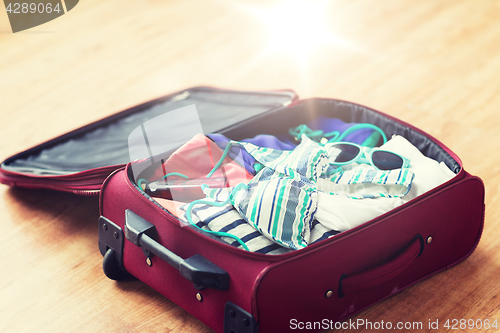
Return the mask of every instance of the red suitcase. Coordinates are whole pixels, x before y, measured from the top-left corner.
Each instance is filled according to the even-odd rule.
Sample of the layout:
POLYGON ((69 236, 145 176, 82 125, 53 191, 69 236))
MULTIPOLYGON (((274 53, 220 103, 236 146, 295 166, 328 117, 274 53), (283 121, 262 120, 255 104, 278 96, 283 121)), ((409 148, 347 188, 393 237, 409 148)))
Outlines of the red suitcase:
MULTIPOLYGON (((29 187, 43 187, 92 194, 100 190, 99 249, 104 256, 103 268, 108 278, 119 279, 131 273, 191 313, 217 332, 282 332, 311 327, 313 331, 343 327, 342 321, 365 308, 429 276, 465 260, 478 245, 483 225, 484 203, 484 187, 481 180, 465 172, 459 158, 439 141, 410 125, 371 109, 343 101, 327 99, 296 100, 292 92, 255 93, 233 92, 207 88, 193 88, 182 94, 175 94, 141 105, 48 142, 6 160, 0 170, 0 180, 5 184, 29 187), (449 181, 377 218, 330 238, 289 253, 273 256, 240 250, 192 227, 181 226, 176 218, 155 200, 140 190, 135 181, 132 165, 118 158, 110 160, 122 163, 85 164, 84 158, 77 161, 78 166, 52 162, 59 148, 80 141, 84 146, 97 139, 101 130, 113 134, 113 126, 122 119, 143 118, 133 116, 166 104, 169 110, 185 105, 186 100, 196 104, 203 126, 237 141, 259 134, 275 134, 322 116, 339 118, 347 122, 361 122, 375 124, 389 135, 397 134, 406 138, 425 155, 446 164, 456 175, 449 181), (215 109, 223 115, 223 119, 213 119, 215 109), (113 171, 100 188, 103 177, 113 171), (42 164, 47 160, 52 161, 50 165, 42 164)), ((129 131, 134 127, 126 126, 119 131, 129 131)))

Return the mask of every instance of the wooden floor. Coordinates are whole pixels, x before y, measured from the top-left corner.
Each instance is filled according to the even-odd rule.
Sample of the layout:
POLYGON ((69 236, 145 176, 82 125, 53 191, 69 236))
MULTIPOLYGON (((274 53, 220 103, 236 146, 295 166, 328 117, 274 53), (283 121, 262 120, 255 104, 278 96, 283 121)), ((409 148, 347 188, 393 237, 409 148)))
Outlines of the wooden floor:
MULTIPOLYGON (((364 319, 374 322, 420 322, 439 321, 441 328, 447 319, 500 320, 500 162, 500 1, 472 0, 376 1, 362 0, 319 2, 309 1, 306 7, 299 2, 176 0, 161 1, 86 0, 58 19, 23 32, 12 34, 6 13, 0 11, 0 160, 75 128, 144 101, 191 86, 202 85, 251 90, 292 88, 303 98, 316 96, 344 99, 372 107, 413 124, 439 139, 460 156, 467 171, 482 178, 486 187, 486 213, 484 233, 477 250, 463 263, 424 281, 356 315, 353 319, 364 319)), ((98 199, 43 190, 33 191, 0 185, 0 332, 211 332, 204 324, 138 280, 118 283, 103 276, 97 242, 98 199)))

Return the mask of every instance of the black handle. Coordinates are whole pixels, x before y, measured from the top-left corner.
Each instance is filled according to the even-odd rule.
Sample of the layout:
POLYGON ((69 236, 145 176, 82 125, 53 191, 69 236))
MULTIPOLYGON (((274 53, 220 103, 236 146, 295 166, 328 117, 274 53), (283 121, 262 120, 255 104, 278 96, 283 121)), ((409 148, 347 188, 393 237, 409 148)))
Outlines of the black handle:
POLYGON ((152 238, 156 231, 155 226, 130 210, 126 210, 125 227, 125 238, 137 246, 141 247, 146 256, 150 258, 152 253, 157 256, 178 270, 182 276, 192 282, 197 290, 207 288, 211 288, 221 290, 227 290, 229 287, 229 277, 228 273, 199 254, 193 256, 186 259, 180 257, 157 242, 152 238))

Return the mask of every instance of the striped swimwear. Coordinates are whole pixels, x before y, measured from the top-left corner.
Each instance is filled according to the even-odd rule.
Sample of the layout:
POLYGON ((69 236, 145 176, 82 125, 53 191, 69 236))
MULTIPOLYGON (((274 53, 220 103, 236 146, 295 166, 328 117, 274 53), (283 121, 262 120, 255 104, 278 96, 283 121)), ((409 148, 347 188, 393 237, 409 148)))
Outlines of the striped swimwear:
MULTIPOLYGON (((410 189, 414 175, 409 169, 399 169, 383 171, 364 164, 354 164, 340 168, 332 168, 329 163, 326 149, 317 143, 304 136, 300 145, 290 152, 256 146, 250 143, 237 142, 258 162, 264 166, 249 183, 247 189, 236 190, 231 199, 231 203, 221 207, 200 204, 193 207, 192 214, 193 222, 202 227, 233 234, 241 239, 251 251, 270 254, 279 254, 302 248, 316 241, 325 239, 339 233, 323 226, 314 219, 318 203, 318 191, 334 195, 341 195, 353 199, 361 199, 381 197, 390 198, 404 196, 410 189)), ((208 201, 225 202, 231 192, 231 188, 215 189, 204 189, 208 201)), ((222 239, 235 246, 241 246, 234 239, 227 237, 222 239)))
POLYGON ((376 197, 395 198, 404 196, 410 191, 412 182, 415 174, 407 168, 388 170, 378 170, 366 164, 355 164, 345 168, 345 167, 330 176, 322 175, 317 182, 317 190, 334 195, 343 195, 353 199, 378 198, 376 197))
MULTIPOLYGON (((293 250, 283 246, 265 236, 246 221, 242 217, 232 205, 228 204, 221 207, 200 204, 193 207, 192 214, 193 221, 198 227, 218 232, 224 232, 229 233, 238 237, 242 240, 251 252, 275 255, 287 253, 293 250)), ((311 223, 310 242, 311 244, 328 238, 340 232, 332 230, 324 226, 316 220, 311 223)), ((215 189, 209 194, 217 199, 215 200, 209 197, 204 201, 212 201, 217 202, 224 201, 223 198, 227 198, 229 192, 228 189, 215 189)), ((243 248, 238 242, 229 237, 221 237, 222 240, 236 247, 243 248)), ((187 205, 180 208, 185 209, 187 205)))

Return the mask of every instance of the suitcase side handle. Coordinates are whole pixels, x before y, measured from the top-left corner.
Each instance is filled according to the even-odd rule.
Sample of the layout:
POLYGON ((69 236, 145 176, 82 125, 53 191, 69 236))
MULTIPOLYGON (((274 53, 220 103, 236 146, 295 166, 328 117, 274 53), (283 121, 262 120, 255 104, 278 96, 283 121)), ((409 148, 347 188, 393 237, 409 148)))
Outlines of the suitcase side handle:
POLYGON ((340 299, 345 296, 345 295, 372 287, 390 280, 401 273, 412 264, 413 261, 423 252, 425 243, 421 235, 417 234, 413 239, 410 245, 405 248, 398 256, 386 263, 363 272, 350 275, 344 274, 340 278, 338 291, 340 299))
POLYGON ((229 274, 225 271, 197 253, 185 260, 160 244, 153 239, 156 229, 154 225, 131 211, 127 209, 125 219, 125 238, 137 246, 142 248, 145 255, 149 258, 154 254, 178 270, 182 276, 192 282, 197 290, 201 290, 205 288, 213 288, 219 290, 227 290, 229 287, 229 274))

